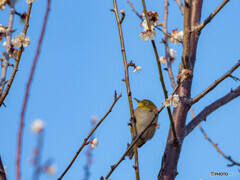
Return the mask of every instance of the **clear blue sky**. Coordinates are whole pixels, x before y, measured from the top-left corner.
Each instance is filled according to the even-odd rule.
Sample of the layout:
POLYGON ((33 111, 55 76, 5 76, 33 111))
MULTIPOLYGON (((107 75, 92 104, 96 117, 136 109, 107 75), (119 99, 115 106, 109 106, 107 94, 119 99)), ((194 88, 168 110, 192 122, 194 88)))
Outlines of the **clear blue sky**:
MULTIPOLYGON (((121 80, 124 76, 123 65, 115 16, 108 10, 114 7, 112 1, 84 1, 74 0, 70 2, 57 0, 52 2, 49 21, 31 89, 30 96, 25 118, 22 155, 22 180, 28 180, 32 179, 33 167, 28 163, 32 155, 32 150, 36 144, 36 136, 30 131, 31 123, 37 118, 43 119, 45 123, 45 135, 42 162, 49 157, 53 158, 58 168, 57 174, 48 178, 44 175, 40 179, 57 179, 72 159, 90 129, 90 119, 93 114, 100 118, 105 114, 113 101, 114 90, 123 95, 111 113, 97 130, 94 135, 99 139, 99 145, 93 152, 93 164, 91 168, 91 179, 95 180, 107 174, 111 167, 126 150, 127 144, 131 140, 129 128, 127 124, 130 117, 125 85, 121 80)), ((199 40, 192 92, 193 97, 202 91, 229 69, 240 59, 239 36, 240 23, 239 14, 240 1, 235 0, 229 2, 226 6, 202 32, 199 40)), ((0 153, 4 163, 8 168, 8 176, 10 180, 15 179, 15 169, 17 138, 21 107, 23 102, 25 87, 29 74, 40 33, 47 1, 37 0, 33 5, 28 34, 31 39, 31 45, 26 48, 21 59, 20 66, 10 92, 5 101, 7 108, 1 107, 0 112, 0 132, 1 138, 0 153)), ((142 66, 142 71, 135 75, 130 67, 130 80, 133 97, 140 99, 151 99, 159 108, 164 98, 159 79, 157 67, 151 43, 141 41, 139 35, 142 30, 139 19, 132 11, 126 1, 118 0, 118 8, 126 10, 126 18, 122 24, 128 61, 132 60, 138 65, 142 66)), ((178 166, 178 173, 177 180, 210 179, 222 180, 227 179, 238 180, 240 176, 232 177, 210 177, 210 171, 238 173, 238 167, 225 167, 228 163, 204 138, 197 127, 185 140, 178 166)), ((239 97, 209 116, 202 124, 207 133, 227 155, 231 155, 234 160, 240 162, 239 119, 239 111, 240 103, 239 97)), ((139 149, 140 175, 142 180, 155 180, 159 171, 170 125, 166 110, 159 115, 160 129, 156 131, 154 138, 139 149)), ((231 79, 227 79, 213 91, 193 107, 196 114, 213 101, 229 92, 231 88, 236 88, 240 84, 231 79)), ((64 178, 68 180, 80 180, 85 176, 83 167, 86 161, 85 148, 64 178)), ((183 23, 183 17, 174 1, 170 0, 168 32, 176 28, 182 31, 183 23)), ((112 180, 126 179, 131 180, 136 177, 132 167, 134 162, 126 159, 111 176, 112 180)), ((146 1, 148 10, 158 11, 160 23, 163 18, 163 9, 164 1, 156 0, 152 1, 146 1)), ((204 1, 202 19, 206 18, 222 1, 218 0, 204 1)), ((177 70, 181 60, 182 48, 180 44, 176 45, 170 44, 171 48, 177 49, 178 58, 173 65, 174 75, 177 76, 177 70)), ((163 37, 162 33, 158 31, 156 39, 157 48, 160 56, 164 56, 164 46, 160 42, 163 37)), ((1 20, 0 24, 7 25, 8 19, 9 7, 4 12, 0 12, 1 20)), ((15 7, 20 12, 27 11, 27 5, 24 0, 20 0, 15 7)), ((23 30, 23 25, 19 25, 19 18, 15 17, 14 26, 17 30, 14 36, 23 30)), ((141 1, 132 1, 137 11, 142 14, 141 1)), ((172 92, 167 72, 163 72, 168 91, 172 92)), ((237 70, 233 75, 240 76, 240 70, 237 70)), ((186 121, 192 120, 190 113, 186 121)), ((9 66, 8 78, 12 70, 9 66)), ((0 51, 5 50, 0 46, 0 51)), ((134 108, 138 104, 134 102, 134 108)))

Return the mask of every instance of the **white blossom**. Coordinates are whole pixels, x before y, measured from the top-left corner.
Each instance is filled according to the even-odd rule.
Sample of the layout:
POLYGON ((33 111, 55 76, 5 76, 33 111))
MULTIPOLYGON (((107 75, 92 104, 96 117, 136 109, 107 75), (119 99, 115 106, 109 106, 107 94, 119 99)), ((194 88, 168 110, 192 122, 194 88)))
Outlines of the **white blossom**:
POLYGON ((125 10, 120 10, 120 13, 123 14, 125 13, 125 10))
MULTIPOLYGON (((142 21, 144 22, 141 23, 141 25, 144 29, 144 31, 145 31, 149 30, 148 25, 146 19, 142 21)), ((154 30, 154 25, 155 27, 157 23, 152 21, 149 21, 151 29, 152 30, 154 30)))
POLYGON ((147 30, 146 32, 142 32, 140 35, 141 39, 144 41, 150 40, 154 40, 154 39, 156 35, 156 31, 154 30, 147 30))
POLYGON ((2 46, 5 47, 6 47, 6 41, 4 41, 2 46))
POLYGON ((92 116, 91 118, 92 122, 97 122, 98 121, 98 117, 96 116, 92 116))
POLYGON ((3 10, 5 9, 5 5, 7 4, 7 0, 0 0, 0 9, 3 10))
POLYGON ((170 102, 169 99, 166 99, 166 100, 162 102, 165 107, 169 107, 170 106, 170 102))
POLYGON ((36 119, 32 124, 31 128, 32 130, 32 132, 37 133, 39 133, 43 130, 44 126, 44 122, 40 119, 36 119))
POLYGON ((6 33, 7 28, 5 27, 1 24, 0 25, 0 33, 6 33))
POLYGON ((133 72, 135 73, 136 72, 140 72, 141 70, 141 66, 135 66, 133 72))
POLYGON ((180 40, 181 42, 183 39, 183 31, 178 32, 176 28, 175 30, 173 30, 172 34, 171 32, 172 37, 168 39, 170 40, 168 41, 175 43, 173 44, 178 44, 180 40))
POLYGON ((49 165, 45 167, 45 171, 46 171, 48 175, 52 175, 56 173, 57 169, 57 167, 56 166, 52 164, 53 165, 49 165))
POLYGON ((179 96, 177 95, 172 95, 174 96, 170 95, 169 97, 170 105, 174 107, 178 107, 177 106, 180 101, 179 96))
POLYGON ((35 2, 35 0, 26 0, 27 4, 29 4, 35 2))
POLYGON ((167 64, 167 62, 166 57, 162 57, 161 55, 160 59, 159 59, 161 64, 167 64))
POLYGON ((182 69, 181 73, 179 73, 179 75, 177 77, 178 79, 183 80, 187 79, 191 74, 192 76, 192 71, 189 69, 182 69))
POLYGON ((17 47, 21 47, 23 44, 23 47, 25 47, 29 45, 30 43, 30 37, 25 36, 25 34, 23 33, 21 33, 17 35, 15 39, 13 39, 12 44, 17 47))
POLYGON ((176 59, 177 57, 177 53, 176 55, 177 51, 173 49, 170 49, 169 52, 170 56, 172 59, 176 59))
POLYGON ((98 139, 96 138, 91 141, 90 142, 90 147, 93 149, 98 146, 98 139))

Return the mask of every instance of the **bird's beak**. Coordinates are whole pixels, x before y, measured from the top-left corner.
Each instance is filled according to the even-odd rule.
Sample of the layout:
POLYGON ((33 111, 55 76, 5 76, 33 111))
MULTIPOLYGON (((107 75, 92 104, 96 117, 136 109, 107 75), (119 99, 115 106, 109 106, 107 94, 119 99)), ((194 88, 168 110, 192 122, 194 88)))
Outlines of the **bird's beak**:
POLYGON ((138 103, 142 102, 136 98, 134 98, 138 103))

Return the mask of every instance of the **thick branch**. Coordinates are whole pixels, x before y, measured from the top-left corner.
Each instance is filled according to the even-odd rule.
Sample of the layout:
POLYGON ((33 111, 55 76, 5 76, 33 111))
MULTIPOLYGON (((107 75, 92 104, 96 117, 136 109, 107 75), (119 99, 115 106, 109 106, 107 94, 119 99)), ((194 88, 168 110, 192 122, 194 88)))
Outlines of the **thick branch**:
MULTIPOLYGON (((168 98, 166 87, 164 81, 162 72, 161 65, 158 54, 155 42, 156 41, 152 40, 151 41, 154 51, 157 63, 159 72, 160 80, 162 87, 164 93, 165 99, 169 99, 168 98)), ((176 136, 176 131, 174 126, 174 122, 172 116, 170 107, 167 107, 167 109, 170 121, 173 134, 174 140, 177 141, 178 141, 177 134, 176 136)), ((146 20, 147 21, 148 29, 151 29, 147 13, 146 4, 145 6, 145 2, 146 1, 142 0, 143 7, 146 20)))
MULTIPOLYGON (((20 62, 21 56, 23 52, 24 49, 22 45, 18 51, 18 54, 16 59, 15 62, 13 71, 7 85, 5 90, 1 97, 0 98, 0 107, 1 107, 5 99, 8 94, 14 79, 17 71, 18 71, 18 66, 20 62)), ((26 16, 25 24, 24 26, 23 33, 26 35, 28 27, 29 27, 29 22, 31 9, 32 7, 32 3, 30 3, 28 7, 28 8, 26 16)))
POLYGON ((207 24, 211 22, 211 21, 220 10, 231 0, 224 0, 212 13, 208 16, 209 17, 205 19, 201 24, 194 27, 193 27, 191 31, 198 31, 200 32, 207 24))
POLYGON ((197 102, 212 90, 225 79, 228 77, 230 77, 233 72, 240 66, 240 59, 237 64, 233 66, 230 70, 217 80, 205 90, 194 98, 193 97, 192 104, 193 104, 197 102))
POLYGON ((7 30, 6 35, 6 50, 3 57, 3 63, 1 75, 0 84, 0 96, 1 98, 4 89, 6 77, 8 65, 12 47, 11 44, 12 35, 12 31, 14 16, 15 8, 14 10, 15 0, 11 0, 10 3, 11 8, 10 9, 9 21, 7 30))
POLYGON ((217 109, 229 102, 240 95, 240 86, 233 90, 232 90, 227 94, 221 98, 217 100, 208 106, 203 109, 200 113, 187 124, 185 130, 185 136, 186 136, 193 131, 196 126, 200 123, 207 118, 208 114, 209 115, 217 109))
MULTIPOLYGON (((120 38, 122 55, 123 59, 125 75, 125 81, 127 90, 129 106, 130 109, 131 119, 133 119, 133 122, 131 128, 132 137, 134 137, 137 135, 136 126, 134 115, 134 112, 132 100, 132 94, 130 88, 129 76, 128 71, 128 65, 126 55, 124 42, 122 29, 121 25, 121 21, 119 18, 118 10, 117 5, 117 4, 116 0, 113 0, 114 8, 114 10, 113 10, 115 14, 117 22, 119 33, 120 38)), ((138 153, 137 146, 135 143, 134 147, 135 167, 136 180, 140 180, 139 170, 138 153)))
POLYGON ((122 94, 120 94, 117 98, 116 90, 115 92, 115 96, 113 104, 111 106, 107 112, 104 116, 91 131, 84 140, 78 151, 76 153, 74 157, 68 166, 62 174, 58 179, 59 180, 61 180, 68 171, 80 153, 84 147, 84 146, 88 144, 88 142, 87 144, 88 140, 91 136, 93 134, 103 121, 109 114, 112 110, 114 106, 119 99, 121 96, 122 98, 122 94))
MULTIPOLYGON (((45 14, 44 20, 41 32, 41 35, 39 40, 37 49, 32 66, 31 71, 26 88, 25 94, 24 101, 22 108, 20 121, 18 137, 17 153, 16 168, 16 174, 17 180, 20 180, 21 176, 20 161, 21 156, 22 138, 23 128, 24 124, 24 120, 25 112, 28 100, 30 88, 35 70, 36 65, 39 55, 42 42, 45 32, 47 22, 49 13, 51 0, 48 0, 47 7, 45 14)), ((29 6, 30 8, 30 5, 29 6)))
MULTIPOLYGON (((190 35, 191 19, 191 0, 185 0, 184 13, 184 30, 183 45, 183 49, 182 62, 181 67, 183 69, 189 69, 189 61, 190 45, 190 35)), ((181 69, 180 68, 180 73, 181 71, 181 69)))
MULTIPOLYGON (((206 133, 200 124, 198 124, 198 126, 200 130, 204 136, 214 147, 223 157, 231 162, 231 164, 226 165, 229 166, 233 166, 235 165, 240 166, 240 163, 235 162, 237 161, 232 160, 231 156, 226 156, 225 152, 224 154, 223 152, 218 146, 218 144, 213 142, 206 133)), ((193 118, 195 118, 194 112, 192 108, 190 110, 193 118)))
POLYGON ((167 67, 170 80, 172 87, 175 88, 176 84, 174 78, 173 71, 172 73, 172 68, 170 58, 169 48, 170 49, 168 45, 168 36, 166 35, 167 33, 167 28, 168 12, 168 0, 165 0, 164 7, 164 16, 163 23, 164 39, 165 51, 165 55, 167 62, 167 67))
MULTIPOLYGON (((192 78, 187 79, 180 87, 178 91, 178 94, 181 100, 177 107, 173 111, 173 116, 175 124, 176 132, 180 142, 178 147, 174 146, 171 140, 172 138, 172 134, 173 133, 169 132, 168 139, 166 145, 164 154, 162 160, 161 168, 158 175, 158 180, 174 180, 178 173, 177 170, 178 161, 180 156, 182 144, 183 144, 184 138, 185 133, 184 133, 186 121, 187 114, 190 107, 190 102, 189 102, 191 95, 192 78)), ((189 33, 189 29, 191 28, 191 25, 199 24, 201 15, 202 0, 191 0, 185 1, 184 22, 184 38, 183 57, 182 62, 179 69, 180 73, 183 68, 189 69, 193 72, 196 59, 197 46, 198 40, 198 35, 195 33, 189 33), (189 65, 190 66, 185 66, 184 61, 185 60, 189 65), (189 35, 191 37, 185 37, 189 35), (185 68, 185 67, 189 67, 190 68, 185 68)))

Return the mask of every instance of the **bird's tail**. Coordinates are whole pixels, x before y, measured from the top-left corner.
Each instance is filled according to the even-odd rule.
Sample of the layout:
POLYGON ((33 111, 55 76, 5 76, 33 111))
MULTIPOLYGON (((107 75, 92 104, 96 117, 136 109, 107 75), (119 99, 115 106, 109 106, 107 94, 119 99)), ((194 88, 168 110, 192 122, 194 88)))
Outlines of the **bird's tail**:
MULTIPOLYGON (((126 156, 128 156, 130 160, 131 160, 134 154, 134 148, 132 147, 129 151, 126 156)), ((130 146, 129 143, 127 148, 130 146)))

